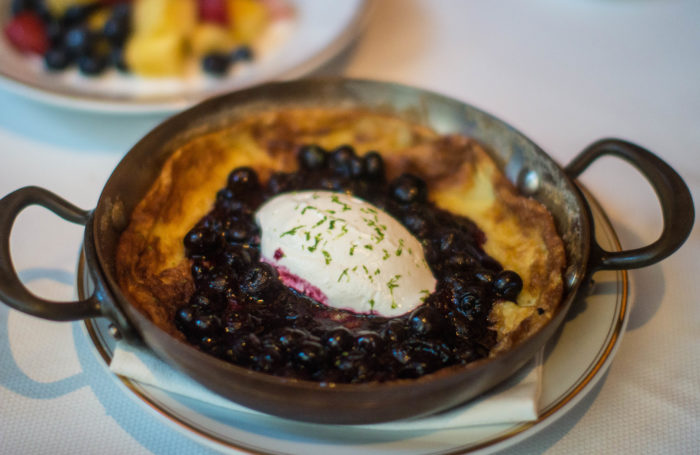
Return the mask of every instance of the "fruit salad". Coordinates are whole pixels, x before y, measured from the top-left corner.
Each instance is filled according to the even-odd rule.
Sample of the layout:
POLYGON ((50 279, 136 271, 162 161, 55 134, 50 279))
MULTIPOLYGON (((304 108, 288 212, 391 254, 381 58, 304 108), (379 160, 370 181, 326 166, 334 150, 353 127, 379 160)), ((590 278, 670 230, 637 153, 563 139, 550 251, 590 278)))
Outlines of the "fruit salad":
POLYGON ((41 57, 47 70, 56 72, 75 67, 84 75, 98 76, 110 68, 148 78, 183 77, 192 66, 192 61, 197 62, 203 72, 213 76, 226 76, 233 66, 254 59, 255 44, 274 22, 291 17, 292 11, 288 4, 281 0, 11 0, 11 20, 2 26, 5 37, 18 52, 41 57))

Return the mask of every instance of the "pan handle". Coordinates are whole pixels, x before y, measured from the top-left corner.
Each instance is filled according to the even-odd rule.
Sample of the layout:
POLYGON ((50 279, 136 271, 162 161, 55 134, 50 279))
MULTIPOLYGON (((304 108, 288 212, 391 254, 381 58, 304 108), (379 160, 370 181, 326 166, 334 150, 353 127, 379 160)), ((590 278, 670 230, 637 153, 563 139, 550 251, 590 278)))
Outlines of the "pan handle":
POLYGON ((565 171, 571 179, 577 178, 593 161, 605 155, 616 156, 625 160, 638 170, 647 180, 655 191, 661 205, 663 220, 663 230, 658 239, 649 245, 635 249, 617 252, 604 251, 593 238, 589 267, 593 270, 607 269, 612 270, 630 269, 644 267, 659 262, 677 250, 689 236, 694 222, 694 209, 691 194, 687 186, 677 172, 661 159, 649 151, 637 145, 618 139, 603 139, 586 148, 566 166, 565 171))
POLYGON ((96 293, 84 300, 69 302, 61 302, 49 301, 38 297, 30 292, 21 282, 14 267, 10 253, 10 235, 14 222, 21 211, 28 206, 35 205, 43 206, 62 218, 73 223, 85 225, 89 219, 90 213, 75 206, 56 195, 42 188, 30 186, 19 189, 0 200, 0 299, 13 308, 28 314, 55 321, 69 321, 102 316, 101 300, 96 293))

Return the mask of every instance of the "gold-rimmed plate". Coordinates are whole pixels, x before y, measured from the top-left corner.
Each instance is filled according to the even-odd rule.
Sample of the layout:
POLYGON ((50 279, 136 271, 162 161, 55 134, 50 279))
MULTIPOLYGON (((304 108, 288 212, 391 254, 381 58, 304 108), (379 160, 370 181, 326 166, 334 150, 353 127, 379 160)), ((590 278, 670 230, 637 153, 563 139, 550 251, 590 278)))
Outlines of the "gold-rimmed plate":
MULTIPOLYGON (((592 390, 607 370, 621 341, 628 318, 628 290, 627 273, 623 271, 606 271, 595 274, 595 284, 590 294, 581 296, 573 305, 561 329, 546 346, 542 374, 541 394, 539 401, 540 416, 536 421, 516 424, 482 426, 456 429, 416 431, 408 432, 295 422, 274 417, 235 412, 176 395, 120 377, 114 377, 134 399, 146 405, 167 424, 208 446, 225 451, 245 451, 257 453, 353 454, 357 453, 378 454, 400 453, 405 454, 485 453, 511 446, 541 431, 563 416, 592 390)), ((596 237, 601 246, 610 251, 620 251, 620 245, 613 228, 600 206, 589 193, 584 191, 591 207, 596 225, 596 237)), ((108 324, 101 320, 85 321, 85 328, 101 358, 109 365, 116 341, 110 336, 108 324)), ((81 262, 78 275, 78 292, 81 299, 90 294, 90 284, 81 262)))
MULTIPOLYGON (((195 71, 182 78, 149 79, 131 75, 123 75, 112 69, 97 77, 82 76, 75 68, 53 73, 45 70, 41 57, 23 55, 12 48, 4 34, 0 32, 0 86, 42 102, 74 109, 123 114, 146 113, 163 113, 181 110, 214 95, 238 90, 272 80, 282 80, 300 77, 320 67, 348 46, 361 31, 371 12, 372 0, 347 0, 340 2, 320 2, 316 0, 287 0, 294 12, 291 18, 275 22, 259 45, 259 53, 254 61, 236 68, 226 78, 212 78, 195 71)), ((10 20, 10 0, 0 0, 0 27, 10 20)))

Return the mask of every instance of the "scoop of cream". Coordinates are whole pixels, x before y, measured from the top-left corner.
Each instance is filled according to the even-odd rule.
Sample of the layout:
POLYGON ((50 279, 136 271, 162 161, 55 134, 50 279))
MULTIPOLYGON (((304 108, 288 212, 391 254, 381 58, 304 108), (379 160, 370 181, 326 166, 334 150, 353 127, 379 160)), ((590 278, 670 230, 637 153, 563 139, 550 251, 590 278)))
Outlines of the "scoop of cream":
POLYGON ((261 252, 263 259, 277 268, 284 283, 328 306, 360 313, 370 313, 390 317, 399 316, 419 306, 435 289, 436 281, 424 257, 422 247, 416 238, 394 218, 366 201, 344 194, 325 191, 305 191, 280 195, 267 201, 256 213, 256 221, 261 229, 261 252))

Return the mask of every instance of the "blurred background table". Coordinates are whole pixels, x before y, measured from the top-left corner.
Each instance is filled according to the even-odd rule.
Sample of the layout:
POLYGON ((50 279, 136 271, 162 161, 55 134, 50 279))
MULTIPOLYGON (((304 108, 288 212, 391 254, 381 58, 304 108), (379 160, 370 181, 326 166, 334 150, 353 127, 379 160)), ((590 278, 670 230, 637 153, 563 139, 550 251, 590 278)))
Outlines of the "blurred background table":
MULTIPOLYGON (((535 0, 529 1, 377 0, 366 28, 353 45, 317 73, 389 80, 438 91, 491 112, 526 134, 563 165, 590 143, 609 135, 631 140, 657 153, 682 175, 697 198, 700 185, 700 3, 695 0, 535 0)), ((700 296, 700 237, 696 228, 684 248, 660 264, 630 272, 631 315, 623 341, 611 368, 595 389, 563 418, 505 453, 699 453, 700 449, 700 296)), ((129 453, 133 454, 212 453, 211 449, 194 442, 161 421, 149 410, 136 404, 76 338, 84 337, 78 324, 50 323, 1 307, 0 312, 0 453, 129 453)), ((24 185, 42 185, 84 208, 93 207, 109 174, 130 146, 166 116, 162 115, 131 116, 88 113, 45 105, 0 89, 0 197, 24 185)), ((20 276, 40 295, 63 301, 74 297, 74 272, 83 229, 59 220, 42 209, 29 208, 18 220, 11 244, 20 276)), ((654 191, 629 167, 611 158, 596 163, 582 178, 609 214, 625 249, 653 241, 662 228, 654 191)))

